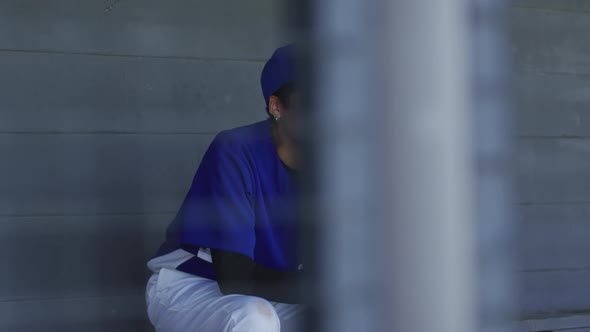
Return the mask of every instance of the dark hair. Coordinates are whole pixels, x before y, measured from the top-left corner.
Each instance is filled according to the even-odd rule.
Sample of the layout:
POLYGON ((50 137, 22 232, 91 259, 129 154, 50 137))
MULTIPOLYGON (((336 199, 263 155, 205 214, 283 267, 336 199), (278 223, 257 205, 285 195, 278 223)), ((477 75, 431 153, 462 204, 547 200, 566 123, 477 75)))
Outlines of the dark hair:
MULTIPOLYGON (((284 85, 271 95, 276 96, 283 105, 288 108, 290 104, 290 98, 291 96, 294 91, 294 84, 291 82, 284 85)), ((269 118, 269 119, 273 124, 277 122, 276 121, 269 111, 267 111, 269 118)))

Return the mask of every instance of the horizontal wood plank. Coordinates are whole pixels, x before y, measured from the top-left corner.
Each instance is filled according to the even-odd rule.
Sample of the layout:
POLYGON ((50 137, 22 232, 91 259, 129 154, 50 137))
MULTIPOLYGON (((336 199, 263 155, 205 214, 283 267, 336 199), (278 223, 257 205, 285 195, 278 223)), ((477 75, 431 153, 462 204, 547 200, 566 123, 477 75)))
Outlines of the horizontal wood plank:
POLYGON ((520 140, 518 150, 517 177, 520 201, 524 203, 553 203, 558 204, 576 202, 590 202, 590 139, 560 139, 526 138, 520 140))
POLYGON ((65 299, 54 299, 30 301, 0 302, 0 311, 2 315, 0 322, 0 331, 5 332, 102 332, 106 331, 113 332, 147 332, 154 331, 147 318, 145 300, 143 293, 138 295, 89 298, 65 299))
POLYGON ((259 80, 263 63, 239 62, 200 61, 176 59, 151 59, 50 54, 25 54, 17 52, 0 52, 0 86, 3 92, 2 105, 0 109, 0 132, 133 132, 160 133, 210 133, 267 118, 259 80))
POLYGON ((590 137, 590 76, 556 75, 528 72, 518 72, 514 74, 515 102, 514 112, 517 122, 517 131, 518 135, 535 136, 565 136, 590 137))
POLYGON ((111 215, 87 216, 0 217, 0 250, 3 261, 8 270, 0 275, 0 301, 31 299, 113 296, 140 292, 144 290, 147 279, 150 273, 146 266, 148 259, 153 256, 165 237, 166 227, 174 217, 172 213, 161 215, 111 215))
POLYGON ((590 327, 590 313, 584 314, 578 313, 580 314, 565 314, 552 317, 540 317, 532 319, 528 319, 524 321, 525 331, 527 332, 556 331, 579 332, 583 332, 590 331, 590 328, 586 330, 586 327, 590 327))
POLYGON ((568 313, 586 311, 590 308, 590 269, 583 270, 564 270, 533 272, 524 272, 520 274, 521 298, 522 318, 535 317, 560 316, 565 312, 568 313))
POLYGON ((590 11, 590 3, 586 0, 512 0, 510 4, 514 7, 521 7, 533 9, 550 10, 562 10, 579 12, 582 11, 590 11))
POLYGON ((525 270, 572 269, 590 268, 590 204, 567 204, 563 205, 541 205, 519 206, 518 210, 519 218, 518 227, 520 231, 518 240, 521 256, 519 268, 525 270))
POLYGON ((586 56, 590 53, 590 39, 586 37, 590 27, 590 13, 584 12, 575 12, 553 11, 512 8, 511 13, 511 37, 512 53, 516 68, 533 71, 578 74, 590 74, 590 57, 586 56))
POLYGON ((50 215, 138 213, 146 214, 151 213, 175 212, 185 196, 201 158, 213 135, 51 135, 41 134, 35 135, 1 134, 0 153, 2 160, 0 167, 0 215, 50 215))
POLYGON ((37 0, 2 0, 0 4, 0 49, 134 55, 243 59, 267 59, 274 49, 286 41, 283 26, 283 2, 268 0, 250 1, 230 0, 208 1, 174 0, 161 1, 157 0, 85 1, 65 0, 41 1, 37 0))

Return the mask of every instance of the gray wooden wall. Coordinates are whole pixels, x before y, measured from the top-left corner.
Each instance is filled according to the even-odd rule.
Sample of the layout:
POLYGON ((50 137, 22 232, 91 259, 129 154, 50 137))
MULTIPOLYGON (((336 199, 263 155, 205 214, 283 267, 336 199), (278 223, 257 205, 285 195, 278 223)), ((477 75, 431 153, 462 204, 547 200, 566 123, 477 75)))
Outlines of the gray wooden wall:
POLYGON ((263 62, 282 41, 280 2, 271 0, 244 1, 146 0, 1 0, 0 5, 0 220, 0 331, 150 331, 146 322, 143 294, 147 273, 144 262, 154 253, 164 236, 164 231, 184 196, 203 152, 215 133, 222 129, 256 121, 266 116, 258 79, 263 62))
MULTIPOLYGON (((515 0, 512 11, 512 52, 514 60, 516 111, 519 140, 518 167, 519 194, 518 225, 522 231, 519 240, 521 257, 522 317, 537 318, 590 313, 590 1, 562 0, 515 0)), ((586 323, 579 322, 571 327, 590 326, 590 320, 586 317, 586 323)), ((552 330, 562 327, 557 324, 552 330)))

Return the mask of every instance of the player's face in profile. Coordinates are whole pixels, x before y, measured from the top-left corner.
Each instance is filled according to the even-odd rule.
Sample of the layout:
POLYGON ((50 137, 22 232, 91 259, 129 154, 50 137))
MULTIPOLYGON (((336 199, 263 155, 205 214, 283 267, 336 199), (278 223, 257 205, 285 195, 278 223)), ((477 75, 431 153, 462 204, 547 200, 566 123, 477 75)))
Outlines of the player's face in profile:
POLYGON ((284 129, 289 138, 295 141, 298 141, 301 134, 299 126, 299 112, 300 105, 299 94, 295 91, 289 98, 289 105, 281 122, 284 126, 284 129))

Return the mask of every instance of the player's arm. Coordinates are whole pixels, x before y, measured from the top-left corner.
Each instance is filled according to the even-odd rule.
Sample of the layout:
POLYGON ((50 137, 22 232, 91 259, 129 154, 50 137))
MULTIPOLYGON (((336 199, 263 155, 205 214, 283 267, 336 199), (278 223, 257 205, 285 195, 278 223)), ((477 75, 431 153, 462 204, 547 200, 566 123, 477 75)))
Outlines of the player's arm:
POLYGON ((246 255, 232 252, 212 249, 212 256, 213 264, 219 286, 223 294, 240 294, 256 296, 275 302, 290 303, 299 303, 296 284, 296 278, 297 272, 282 271, 268 268, 256 263, 246 255))

